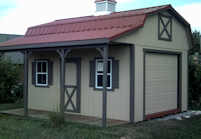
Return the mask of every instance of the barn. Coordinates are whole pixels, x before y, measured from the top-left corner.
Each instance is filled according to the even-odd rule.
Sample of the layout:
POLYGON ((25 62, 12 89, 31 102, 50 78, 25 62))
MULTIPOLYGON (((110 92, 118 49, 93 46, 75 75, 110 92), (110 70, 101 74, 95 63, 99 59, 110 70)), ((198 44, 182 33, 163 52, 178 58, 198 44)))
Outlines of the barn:
POLYGON ((24 110, 27 116, 29 110, 52 111, 58 111, 64 113, 97 117, 102 118, 102 125, 106 126, 107 119, 115 119, 130 122, 137 122, 175 113, 182 112, 187 110, 188 84, 188 51, 191 46, 191 31, 190 24, 170 5, 165 5, 127 11, 115 12, 115 6, 117 2, 114 0, 96 0, 96 14, 92 16, 74 18, 58 20, 48 23, 28 28, 25 36, 11 40, 0 44, 0 52, 15 51, 20 51, 24 53, 25 58, 24 63, 25 67, 24 96, 25 105, 24 110))

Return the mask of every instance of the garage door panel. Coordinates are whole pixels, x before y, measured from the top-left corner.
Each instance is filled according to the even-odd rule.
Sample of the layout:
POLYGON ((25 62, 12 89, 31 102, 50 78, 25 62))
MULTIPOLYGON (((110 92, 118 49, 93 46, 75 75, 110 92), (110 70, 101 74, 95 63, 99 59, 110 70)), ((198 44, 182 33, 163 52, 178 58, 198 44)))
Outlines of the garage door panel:
POLYGON ((155 54, 146 54, 145 57, 145 115, 161 112, 170 110, 178 108, 177 107, 177 97, 178 97, 177 93, 178 89, 178 60, 176 55, 155 54))

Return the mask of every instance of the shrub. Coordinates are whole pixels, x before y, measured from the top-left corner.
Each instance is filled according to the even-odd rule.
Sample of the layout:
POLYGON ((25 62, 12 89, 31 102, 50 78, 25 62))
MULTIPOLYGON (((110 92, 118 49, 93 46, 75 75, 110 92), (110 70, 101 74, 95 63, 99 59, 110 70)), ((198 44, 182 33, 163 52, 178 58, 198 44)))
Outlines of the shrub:
POLYGON ((48 115, 51 126, 55 128, 60 127, 61 127, 62 124, 63 126, 64 122, 64 115, 59 112, 50 112, 49 115, 48 115))
POLYGON ((194 109, 196 109, 201 108, 201 65, 199 64, 197 64, 192 62, 190 63, 189 64, 189 99, 188 97, 189 101, 189 108, 194 109))
POLYGON ((13 64, 8 60, 3 60, 1 57, 0 59, 0 103, 9 103, 14 102, 16 101, 18 96, 20 97, 20 96, 22 97, 23 90, 22 92, 23 85, 18 83, 19 81, 20 69, 19 65, 15 65, 13 64))

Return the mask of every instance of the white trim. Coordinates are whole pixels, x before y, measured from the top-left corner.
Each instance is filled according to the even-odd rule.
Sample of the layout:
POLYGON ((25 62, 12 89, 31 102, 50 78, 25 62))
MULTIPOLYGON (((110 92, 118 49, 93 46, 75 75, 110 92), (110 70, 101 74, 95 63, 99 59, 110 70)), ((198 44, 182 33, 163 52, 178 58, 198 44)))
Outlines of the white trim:
POLYGON ((104 10, 109 11, 108 8, 108 0, 106 0, 106 9, 104 10))
MULTIPOLYGON (((98 86, 97 78, 98 80, 97 76, 99 75, 102 75, 103 77, 103 73, 98 73, 97 69, 97 65, 98 61, 102 61, 103 63, 103 59, 96 59, 95 64, 95 88, 97 89, 101 89, 104 87, 98 86)), ((110 87, 107 87, 107 89, 112 89, 112 59, 109 58, 108 60, 110 63, 110 73, 107 73, 107 77, 109 74, 110 78, 110 87)))
MULTIPOLYGON (((48 61, 46 60, 37 60, 36 63, 36 71, 35 75, 36 81, 36 86, 48 86, 48 65, 48 61), (46 63, 46 69, 47 71, 45 72, 39 72, 37 71, 38 67, 38 63, 43 63, 41 62, 46 63), (38 75, 46 75, 46 84, 44 84, 38 83, 38 75)), ((42 66, 40 67, 42 68, 42 66)), ((42 70, 43 69, 41 69, 41 70, 42 70)))

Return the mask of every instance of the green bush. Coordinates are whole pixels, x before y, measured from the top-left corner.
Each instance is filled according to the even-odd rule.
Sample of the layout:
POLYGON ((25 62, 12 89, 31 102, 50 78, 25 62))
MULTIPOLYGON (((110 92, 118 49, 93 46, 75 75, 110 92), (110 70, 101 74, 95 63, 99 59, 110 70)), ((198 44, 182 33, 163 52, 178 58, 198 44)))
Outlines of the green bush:
POLYGON ((201 65, 199 64, 195 64, 197 63, 190 62, 189 65, 189 99, 188 97, 189 101, 189 108, 192 109, 200 109, 201 107, 201 65))
POLYGON ((15 65, 10 62, 9 60, 5 60, 1 58, 0 59, 0 103, 10 103, 15 102, 18 98, 22 97, 23 89, 23 85, 19 83, 20 68, 19 65, 15 65))

